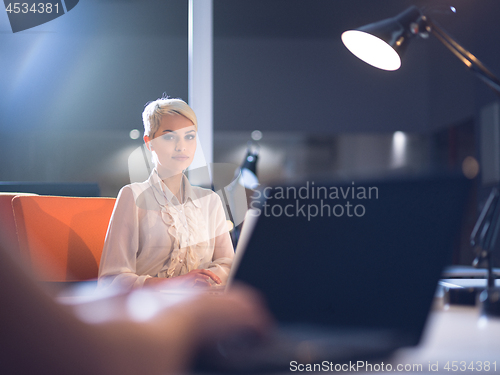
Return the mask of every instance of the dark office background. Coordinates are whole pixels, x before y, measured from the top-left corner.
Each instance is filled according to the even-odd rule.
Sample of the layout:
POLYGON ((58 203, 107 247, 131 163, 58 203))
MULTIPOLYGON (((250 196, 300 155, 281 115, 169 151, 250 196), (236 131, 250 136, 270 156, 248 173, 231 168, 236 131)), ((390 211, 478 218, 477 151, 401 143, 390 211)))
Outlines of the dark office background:
MULTIPOLYGON (((500 75, 500 32, 498 28, 500 1, 494 0, 214 0, 214 161, 240 164, 252 131, 260 130, 263 134, 259 168, 261 181, 265 183, 312 175, 355 178, 380 175, 397 168, 417 173, 438 167, 459 168, 468 155, 480 160, 481 112, 498 98, 434 38, 415 40, 408 50, 401 69, 395 72, 380 71, 356 59, 340 42, 342 31, 396 15, 411 5, 435 7, 453 5, 458 10, 455 15, 435 14, 433 18, 496 73, 500 75), (405 156, 396 160, 392 150, 395 131, 405 132, 406 142, 405 156)), ((119 188, 129 182, 127 158, 142 142, 130 138, 129 132, 134 129, 142 130, 141 113, 145 103, 165 94, 187 99, 187 12, 187 0, 81 0, 71 12, 49 23, 15 34, 11 32, 6 13, 0 11, 0 181, 72 182, 98 182, 102 195, 115 196, 119 188)), ((478 189, 473 198, 472 211, 477 211, 492 184, 481 184, 481 174, 476 178, 478 189)), ((468 255, 458 255, 457 262, 469 262, 468 255)))

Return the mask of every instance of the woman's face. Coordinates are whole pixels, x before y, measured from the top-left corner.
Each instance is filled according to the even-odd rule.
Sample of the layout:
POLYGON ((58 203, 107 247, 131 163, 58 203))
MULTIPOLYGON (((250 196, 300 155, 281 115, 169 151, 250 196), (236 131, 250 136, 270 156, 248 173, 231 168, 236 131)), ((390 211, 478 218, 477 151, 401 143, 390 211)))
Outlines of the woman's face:
POLYGON ((152 139, 145 135, 144 139, 147 144, 149 143, 148 147, 154 155, 157 162, 157 167, 164 177, 175 175, 180 173, 190 165, 193 159, 196 149, 196 131, 192 122, 184 116, 177 114, 167 114, 162 116, 158 130, 153 134, 152 139))

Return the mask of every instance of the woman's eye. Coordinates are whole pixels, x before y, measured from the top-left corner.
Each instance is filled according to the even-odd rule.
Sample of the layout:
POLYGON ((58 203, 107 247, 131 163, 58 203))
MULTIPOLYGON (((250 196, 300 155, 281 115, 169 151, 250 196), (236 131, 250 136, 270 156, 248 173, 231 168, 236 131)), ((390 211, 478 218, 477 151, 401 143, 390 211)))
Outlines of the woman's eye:
POLYGON ((163 136, 163 139, 168 140, 172 140, 176 138, 174 136, 170 134, 167 134, 163 136))
POLYGON ((191 134, 188 135, 184 138, 187 140, 191 140, 195 139, 195 135, 191 134))

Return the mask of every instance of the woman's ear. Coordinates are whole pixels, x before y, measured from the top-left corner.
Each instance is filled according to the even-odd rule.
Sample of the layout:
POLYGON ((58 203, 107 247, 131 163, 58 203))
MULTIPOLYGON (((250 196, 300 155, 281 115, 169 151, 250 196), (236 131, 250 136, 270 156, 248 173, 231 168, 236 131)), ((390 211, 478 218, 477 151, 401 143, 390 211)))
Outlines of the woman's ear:
POLYGON ((145 144, 149 151, 153 151, 153 149, 150 137, 146 135, 145 134, 143 138, 145 143, 145 144))

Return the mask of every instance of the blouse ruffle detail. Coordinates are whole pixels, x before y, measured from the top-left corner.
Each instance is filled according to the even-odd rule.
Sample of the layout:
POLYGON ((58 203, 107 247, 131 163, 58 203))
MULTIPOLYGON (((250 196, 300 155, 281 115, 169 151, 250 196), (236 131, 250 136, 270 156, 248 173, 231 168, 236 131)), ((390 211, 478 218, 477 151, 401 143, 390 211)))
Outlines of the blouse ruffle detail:
POLYGON ((168 227, 168 233, 174 241, 173 248, 169 262, 167 262, 167 269, 162 269, 157 276, 162 277, 174 277, 176 269, 180 266, 181 260, 184 265, 185 272, 180 272, 183 274, 198 268, 204 253, 209 245, 209 241, 206 223, 204 220, 198 220, 201 215, 200 210, 193 206, 189 201, 186 205, 178 210, 170 205, 162 207, 161 211, 162 219, 168 227), (184 216, 179 210, 184 211, 184 216))

